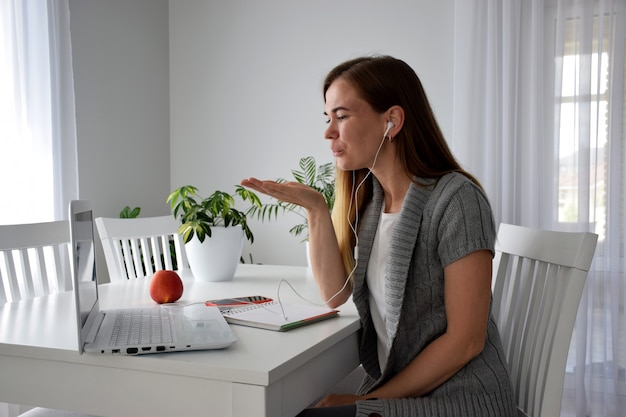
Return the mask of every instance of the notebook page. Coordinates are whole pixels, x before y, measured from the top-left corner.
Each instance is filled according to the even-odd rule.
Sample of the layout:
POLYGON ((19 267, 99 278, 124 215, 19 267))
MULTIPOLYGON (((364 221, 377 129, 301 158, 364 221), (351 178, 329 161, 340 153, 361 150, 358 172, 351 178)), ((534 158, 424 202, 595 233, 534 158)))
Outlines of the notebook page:
POLYGON ((221 311, 229 323, 282 331, 301 326, 321 320, 337 316, 338 311, 324 307, 287 303, 283 302, 281 309, 281 304, 276 301, 246 306, 221 311))

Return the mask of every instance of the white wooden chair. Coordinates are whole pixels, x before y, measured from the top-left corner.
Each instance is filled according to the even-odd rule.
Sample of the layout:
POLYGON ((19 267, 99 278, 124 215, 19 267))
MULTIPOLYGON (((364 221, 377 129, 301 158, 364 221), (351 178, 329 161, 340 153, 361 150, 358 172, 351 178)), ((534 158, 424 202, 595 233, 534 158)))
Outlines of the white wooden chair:
POLYGON ((54 293, 67 291, 72 289, 70 269, 69 234, 69 225, 67 221, 58 221, 54 222, 12 225, 0 225, 0 304, 54 293))
MULTIPOLYGON (((56 221, 52 222, 0 226, 0 304, 61 292, 72 290, 70 252, 70 234, 68 221, 56 221)), ((83 417, 83 414, 37 407, 23 413, 19 417, 83 417)), ((14 404, 3 404, 10 415, 15 415, 26 407, 14 404)))
POLYGON ((499 328, 510 371, 519 416, 546 417, 560 416, 566 362, 577 311, 597 242, 597 235, 585 232, 577 233, 540 230, 506 224, 501 224, 497 236, 493 275, 493 313, 499 328))
POLYGON ((124 218, 109 218, 99 217, 94 220, 102 243, 105 258, 111 281, 140 278, 152 275, 155 271, 164 269, 171 270, 189 268, 183 242, 177 231, 179 225, 172 215, 166 216, 128 219, 124 218))

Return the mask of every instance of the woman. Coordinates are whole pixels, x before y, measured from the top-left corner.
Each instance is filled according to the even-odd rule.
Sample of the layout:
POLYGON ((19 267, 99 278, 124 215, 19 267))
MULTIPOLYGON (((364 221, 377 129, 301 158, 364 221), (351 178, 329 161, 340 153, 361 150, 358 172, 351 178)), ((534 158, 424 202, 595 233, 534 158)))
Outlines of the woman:
POLYGON ((491 314, 491 272, 495 235, 495 227, 489 203, 477 180, 461 168, 448 148, 417 75, 405 62, 390 57, 359 57, 339 65, 329 73, 324 83, 325 111, 328 127, 325 133, 336 161, 336 199, 331 220, 322 195, 301 184, 247 179, 241 184, 278 199, 300 205, 307 210, 311 265, 322 295, 330 307, 338 307, 352 296, 361 320, 360 358, 367 375, 357 394, 331 395, 301 415, 354 416, 514 416, 515 411, 508 374, 497 328, 491 314))

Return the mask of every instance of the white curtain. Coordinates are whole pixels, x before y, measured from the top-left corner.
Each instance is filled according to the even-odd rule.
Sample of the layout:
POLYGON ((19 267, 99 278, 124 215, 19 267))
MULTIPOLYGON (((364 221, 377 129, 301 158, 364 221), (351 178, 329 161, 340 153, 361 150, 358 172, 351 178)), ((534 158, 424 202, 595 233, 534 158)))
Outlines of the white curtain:
POLYGON ((624 370, 626 366, 626 319, 624 315, 626 250, 624 242, 626 218, 626 164, 624 67, 626 30, 626 0, 456 0, 455 5, 454 122, 452 148, 463 164, 481 180, 492 201, 496 221, 559 230, 593 231, 599 235, 598 246, 579 312, 568 361, 566 388, 573 390, 576 416, 623 416, 626 391, 624 370))
POLYGON ((30 1, 24 0, 0 0, 0 193, 3 197, 3 202, 0 206, 0 224, 40 222, 67 218, 68 202, 78 196, 77 162, 73 80, 69 23, 69 8, 67 0, 30 1))
MULTIPOLYGON (((69 8, 67 0, 30 1, 26 0, 0 0, 0 194, 2 198, 0 205, 0 224, 27 223, 66 219, 69 200, 78 198, 77 157, 73 80, 69 20, 69 8)), ((13 417, 29 408, 12 404, 0 403, 0 417, 13 417)))

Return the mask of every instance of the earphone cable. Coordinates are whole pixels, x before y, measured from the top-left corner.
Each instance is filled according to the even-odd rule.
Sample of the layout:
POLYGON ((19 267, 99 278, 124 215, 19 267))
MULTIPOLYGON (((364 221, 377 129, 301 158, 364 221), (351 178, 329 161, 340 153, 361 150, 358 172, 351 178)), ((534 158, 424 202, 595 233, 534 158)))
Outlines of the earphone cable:
MULTIPOLYGON (((355 170, 352 171, 353 178, 351 196, 347 214, 347 218, 349 226, 355 238, 354 258, 355 262, 342 287, 332 296, 324 302, 324 306, 327 304, 345 290, 358 265, 358 246, 359 240, 357 230, 359 219, 359 212, 357 195, 361 187, 370 175, 377 161, 380 152, 384 143, 388 130, 385 132, 376 152, 372 165, 363 179, 359 183, 355 191, 354 187, 355 179, 355 170), (353 226, 349 216, 352 208, 353 200, 355 205, 355 221, 353 226)), ((277 299, 283 313, 285 320, 287 319, 285 315, 282 303, 280 299, 280 288, 283 281, 287 283, 297 296, 309 303, 315 305, 321 305, 312 302, 304 297, 286 280, 282 279, 279 283, 277 293, 277 299)))

